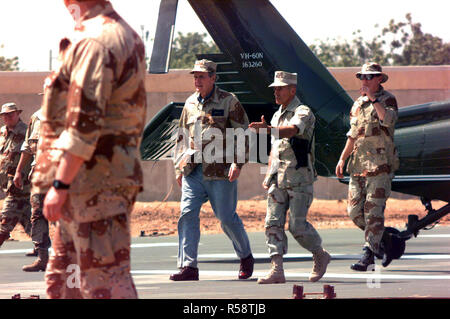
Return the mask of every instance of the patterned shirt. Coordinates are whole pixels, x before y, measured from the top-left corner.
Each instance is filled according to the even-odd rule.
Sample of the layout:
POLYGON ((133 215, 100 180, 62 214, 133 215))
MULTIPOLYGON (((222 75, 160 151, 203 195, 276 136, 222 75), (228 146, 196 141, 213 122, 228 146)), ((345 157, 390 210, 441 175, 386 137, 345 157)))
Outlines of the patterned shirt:
POLYGON ((41 128, 35 170, 32 181, 36 192, 46 192, 52 185, 62 154, 67 151, 85 161, 71 185, 69 191, 73 193, 83 193, 107 189, 125 187, 135 187, 142 188, 143 176, 140 161, 139 146, 144 125, 146 108, 145 73, 146 75, 145 48, 139 36, 114 10, 109 2, 97 4, 82 17, 81 24, 76 30, 78 41, 68 44, 68 39, 63 39, 60 45, 62 61, 60 68, 46 79, 42 109, 41 128))
POLYGON ((239 129, 232 132, 242 136, 248 127, 249 121, 246 112, 235 95, 215 87, 210 97, 203 101, 199 97, 199 92, 194 93, 187 99, 180 118, 178 136, 174 154, 174 161, 176 176, 188 176, 197 164, 202 164, 203 175, 206 180, 221 180, 228 179, 228 174, 231 164, 235 162, 238 167, 242 167, 248 160, 248 139, 233 142, 233 147, 227 147, 227 128, 239 129))
MULTIPOLYGON (((4 126, 0 128, 0 186, 5 193, 8 193, 12 183, 20 158, 20 149, 25 137, 27 126, 25 123, 20 120, 12 130, 11 130, 4 126)), ((24 180, 22 193, 29 193, 30 189, 30 183, 24 180)), ((29 169, 28 165, 23 173, 25 177, 28 175, 29 169)))
POLYGON ((21 148, 21 152, 25 152, 35 157, 37 149, 37 144, 39 139, 40 123, 41 114, 41 110, 40 109, 31 115, 27 129, 25 138, 21 148))
POLYGON ((348 137, 355 139, 354 147, 351 158, 346 169, 351 175, 360 176, 374 176, 384 173, 393 173, 398 167, 398 158, 397 151, 394 144, 394 136, 395 124, 398 117, 398 110, 396 98, 390 93, 382 88, 374 95, 385 109, 386 113, 383 121, 380 120, 374 106, 367 96, 360 96, 355 102, 352 107, 350 115, 350 123, 351 127, 347 134, 348 137))
MULTIPOLYGON (((268 168, 272 172, 277 173, 277 179, 278 187, 287 189, 299 186, 303 184, 312 184, 316 179, 316 173, 314 167, 314 144, 312 144, 310 152, 307 156, 308 160, 307 166, 296 168, 297 164, 297 159, 288 138, 275 138, 272 134, 271 167, 268 168)), ((309 107, 301 104, 300 100, 295 96, 294 98, 284 110, 280 105, 279 110, 272 117, 270 125, 276 127, 290 126, 294 125, 298 128, 298 132, 294 137, 312 142, 314 133, 315 117, 309 107)))

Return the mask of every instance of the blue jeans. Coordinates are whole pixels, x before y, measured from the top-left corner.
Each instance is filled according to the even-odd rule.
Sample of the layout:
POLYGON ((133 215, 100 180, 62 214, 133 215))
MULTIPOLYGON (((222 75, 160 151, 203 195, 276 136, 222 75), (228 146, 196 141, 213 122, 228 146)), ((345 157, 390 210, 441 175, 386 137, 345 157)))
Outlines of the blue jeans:
POLYGON ((240 259, 248 257, 251 253, 250 243, 242 222, 236 212, 237 200, 237 181, 231 182, 227 180, 215 180, 211 181, 203 179, 202 166, 198 165, 190 175, 183 177, 182 184, 181 212, 178 224, 179 243, 178 258, 178 267, 197 267, 197 263, 198 247, 200 239, 200 220, 199 215, 201 207, 205 202, 209 200, 216 217, 220 220, 222 228, 224 232, 232 242, 235 252, 240 259))

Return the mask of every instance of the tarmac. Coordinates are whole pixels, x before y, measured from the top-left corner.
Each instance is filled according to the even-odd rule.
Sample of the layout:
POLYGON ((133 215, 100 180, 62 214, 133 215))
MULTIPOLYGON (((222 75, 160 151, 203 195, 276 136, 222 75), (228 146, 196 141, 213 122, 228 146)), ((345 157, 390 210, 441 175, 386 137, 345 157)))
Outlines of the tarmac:
MULTIPOLYGON (((319 282, 312 283, 307 280, 312 267, 312 256, 288 234, 289 249, 288 254, 283 257, 287 283, 283 284, 263 285, 257 284, 257 278, 266 275, 270 267, 270 262, 263 233, 249 233, 253 254, 256 260, 254 275, 248 280, 238 280, 239 260, 234 253, 231 243, 225 235, 202 235, 199 250, 200 281, 173 282, 169 280, 169 274, 177 272, 176 263, 178 240, 177 236, 133 238, 131 254, 133 277, 140 299, 164 300, 162 299, 178 300, 187 307, 186 311, 195 311, 195 304, 188 301, 217 300, 280 300, 293 299, 293 286, 303 286, 303 299, 315 299, 324 298, 323 291, 325 284, 333 287, 335 295, 334 299, 371 299, 416 298, 421 299, 450 298, 450 227, 438 226, 433 229, 420 232, 418 237, 407 240, 405 253, 399 260, 395 260, 386 268, 381 267, 381 261, 377 260, 374 270, 369 272, 355 272, 348 267, 359 259, 363 242, 363 233, 357 229, 335 229, 319 230, 324 248, 330 252, 332 260, 325 275, 319 282)), ((26 273, 21 270, 23 265, 31 263, 34 259, 24 255, 33 248, 31 241, 7 241, 0 249, 0 299, 9 299, 18 294, 25 300, 34 295, 45 300, 44 272, 26 273)))

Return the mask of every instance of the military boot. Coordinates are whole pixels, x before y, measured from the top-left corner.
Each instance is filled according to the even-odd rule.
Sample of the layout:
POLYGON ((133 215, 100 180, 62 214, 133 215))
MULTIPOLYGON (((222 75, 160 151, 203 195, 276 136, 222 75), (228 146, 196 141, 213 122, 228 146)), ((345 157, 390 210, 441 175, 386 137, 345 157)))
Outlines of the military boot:
POLYGON ((315 282, 322 278, 326 271, 328 265, 331 259, 330 255, 327 251, 322 248, 320 248, 320 249, 314 252, 313 253, 313 268, 309 277, 310 282, 315 282))
POLYGON ((37 257, 38 255, 38 248, 35 247, 33 250, 25 254, 25 256, 30 257, 37 257))
POLYGON ((284 283, 286 282, 284 274, 283 265, 283 260, 282 256, 277 254, 271 257, 271 262, 272 266, 271 270, 267 276, 263 278, 258 279, 257 283, 260 284, 269 284, 284 283))
POLYGON ((48 253, 48 249, 39 249, 38 252, 38 258, 30 265, 23 266, 23 271, 28 272, 32 272, 45 271, 48 261, 49 257, 48 253))
POLYGON ((353 270, 358 271, 367 271, 368 266, 370 265, 374 265, 375 263, 375 258, 374 254, 370 249, 369 247, 364 247, 363 250, 364 252, 360 260, 356 264, 352 264, 350 268, 353 270))

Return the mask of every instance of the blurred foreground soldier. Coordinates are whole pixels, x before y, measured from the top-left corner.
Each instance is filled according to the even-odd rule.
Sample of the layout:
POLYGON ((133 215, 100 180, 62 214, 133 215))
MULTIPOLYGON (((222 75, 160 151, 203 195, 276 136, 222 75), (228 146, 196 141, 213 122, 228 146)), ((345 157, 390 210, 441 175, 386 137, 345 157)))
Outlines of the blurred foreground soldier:
POLYGON ((44 202, 44 216, 51 222, 57 221, 53 244, 54 252, 50 257, 45 276, 48 298, 89 298, 98 299, 121 298, 137 298, 137 294, 130 272, 130 215, 137 195, 142 189, 143 177, 140 162, 139 146, 143 129, 146 109, 145 76, 146 70, 144 46, 140 38, 124 20, 116 13, 109 1, 75 1, 65 0, 65 4, 73 14, 77 24, 77 42, 60 46, 67 51, 60 54, 63 60, 59 69, 47 78, 42 109, 41 133, 38 145, 36 165, 32 180, 33 192, 47 193, 44 202))
POLYGON ((342 179, 346 159, 351 155, 347 168, 350 178, 348 194, 348 212, 355 225, 364 231, 365 239, 362 258, 355 264, 351 264, 351 269, 358 271, 366 271, 369 265, 375 264, 374 257, 383 258, 382 266, 387 266, 392 260, 388 254, 384 254, 387 250, 389 236, 384 235, 384 212, 387 200, 391 192, 391 181, 395 171, 398 167, 398 158, 394 143, 394 129, 398 114, 396 98, 390 93, 384 90, 381 84, 388 80, 388 76, 382 72, 382 67, 378 64, 372 62, 363 65, 361 71, 355 74, 361 81, 360 97, 355 101, 350 114, 350 129, 347 135, 347 141, 336 168, 336 176, 342 179))
POLYGON ((181 214, 178 223, 179 244, 178 261, 180 272, 171 275, 170 279, 175 281, 198 280, 197 255, 200 236, 200 225, 199 215, 202 204, 209 200, 216 216, 220 220, 222 229, 232 242, 235 251, 241 261, 238 279, 247 279, 252 275, 254 262, 248 237, 241 220, 236 212, 237 200, 237 181, 242 167, 248 156, 248 146, 243 151, 244 159, 241 163, 237 158, 239 154, 233 153, 233 158, 228 158, 225 153, 226 145, 221 143, 220 147, 223 155, 215 161, 209 161, 205 151, 215 136, 206 136, 212 132, 219 133, 225 139, 227 128, 247 130, 248 120, 245 111, 236 97, 232 94, 224 91, 215 86, 216 76, 216 63, 205 59, 196 61, 192 71, 196 92, 187 99, 180 118, 179 133, 175 153, 175 171, 178 184, 182 187, 181 208, 181 214))
POLYGON ((249 127, 257 130, 265 128, 270 135, 272 129, 272 148, 269 160, 268 170, 262 186, 268 191, 268 203, 265 227, 266 241, 271 259, 272 269, 267 276, 258 280, 259 284, 285 283, 285 279, 283 267, 283 255, 287 253, 288 244, 284 228, 286 220, 287 211, 290 210, 289 230, 298 243, 313 254, 313 268, 310 275, 309 280, 313 282, 317 281, 324 275, 331 258, 328 252, 322 248, 322 240, 315 228, 307 221, 307 212, 313 200, 313 184, 316 179, 316 173, 314 167, 314 135, 315 117, 310 108, 302 104, 296 95, 297 81, 297 74, 280 71, 276 71, 274 81, 270 86, 274 88, 275 101, 280 107, 273 117, 269 126, 266 122, 263 115, 260 122, 251 123, 249 127), (273 135, 273 130, 276 130, 278 134, 273 135))
POLYGON ((0 247, 6 239, 7 240, 18 222, 21 223, 26 233, 31 236, 31 224, 30 219, 31 213, 30 200, 30 183, 27 178, 30 168, 30 164, 23 168, 24 177, 22 181, 23 185, 22 189, 15 187, 13 180, 20 157, 20 149, 25 137, 27 126, 20 118, 21 112, 14 103, 7 103, 2 106, 0 115, 5 125, 0 128, 0 185, 6 196, 3 203, 3 208, 1 212, 0 237, 0 247))
MULTIPOLYGON (((31 216, 31 236, 34 246, 34 250, 36 253, 38 258, 30 265, 24 266, 22 270, 29 272, 45 271, 48 260, 48 250, 50 247, 51 243, 49 235, 49 227, 48 222, 43 215, 43 203, 45 194, 41 194, 31 193, 30 202, 32 211, 31 216)), ((14 178, 14 185, 19 189, 23 189, 23 182, 24 178, 23 174, 24 168, 29 166, 31 162, 31 170, 29 174, 26 178, 30 181, 32 176, 35 164, 35 158, 39 136, 41 114, 41 110, 38 110, 31 116, 26 134, 26 136, 21 148, 21 155, 14 178)))

